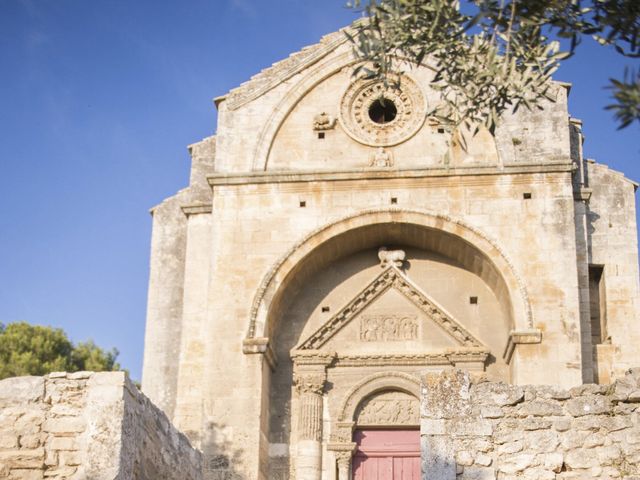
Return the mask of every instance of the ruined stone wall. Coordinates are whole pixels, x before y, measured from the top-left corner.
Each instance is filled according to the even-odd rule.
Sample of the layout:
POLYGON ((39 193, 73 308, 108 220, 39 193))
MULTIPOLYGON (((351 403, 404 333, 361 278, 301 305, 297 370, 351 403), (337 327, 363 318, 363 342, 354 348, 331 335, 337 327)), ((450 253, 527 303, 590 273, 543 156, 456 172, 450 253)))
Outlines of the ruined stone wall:
POLYGON ((53 373, 44 377, 16 377, 0 381, 0 477, 13 480, 64 479, 120 480, 131 479, 175 479, 196 480, 201 478, 201 463, 200 452, 192 448, 186 438, 172 427, 165 415, 137 390, 123 372, 108 372, 102 373, 78 372, 74 373, 53 373))
POLYGON ((421 428, 423 457, 423 477, 432 480, 457 479, 529 479, 544 480, 576 478, 640 478, 640 369, 634 369, 612 385, 584 385, 567 390, 542 386, 519 386, 473 380, 469 374, 458 370, 426 375, 424 379, 421 428))

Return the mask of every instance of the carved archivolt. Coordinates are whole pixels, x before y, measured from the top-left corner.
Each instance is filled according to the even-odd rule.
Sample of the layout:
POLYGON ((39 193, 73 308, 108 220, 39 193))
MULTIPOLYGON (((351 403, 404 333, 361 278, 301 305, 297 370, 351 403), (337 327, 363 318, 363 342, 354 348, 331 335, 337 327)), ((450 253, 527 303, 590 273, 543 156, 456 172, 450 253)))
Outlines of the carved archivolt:
MULTIPOLYGON (((370 304, 391 288, 396 289, 419 308, 429 318, 437 324, 462 347, 475 348, 482 348, 483 344, 470 332, 434 301, 423 292, 403 273, 396 267, 391 265, 379 275, 352 300, 331 318, 306 340, 297 347, 298 350, 317 350, 355 317, 365 310, 370 304)), ((383 335, 383 340, 389 337, 396 339, 403 339, 406 335, 415 338, 417 334, 417 320, 410 317, 388 318, 394 321, 393 329, 385 327, 384 321, 386 317, 363 317, 366 327, 360 333, 372 341, 374 336, 383 335)))
POLYGON ((516 271, 512 262, 497 242, 483 232, 462 221, 451 217, 426 211, 395 208, 366 210, 346 216, 312 231, 288 250, 270 269, 265 275, 253 299, 248 325, 247 338, 261 337, 267 333, 265 328, 271 302, 287 276, 303 258, 321 243, 358 226, 382 223, 386 217, 389 221, 413 223, 429 228, 436 228, 460 237, 487 255, 495 265, 500 274, 504 276, 514 309, 514 329, 533 328, 533 322, 527 290, 520 276, 516 271), (257 332, 258 323, 261 331, 257 332))

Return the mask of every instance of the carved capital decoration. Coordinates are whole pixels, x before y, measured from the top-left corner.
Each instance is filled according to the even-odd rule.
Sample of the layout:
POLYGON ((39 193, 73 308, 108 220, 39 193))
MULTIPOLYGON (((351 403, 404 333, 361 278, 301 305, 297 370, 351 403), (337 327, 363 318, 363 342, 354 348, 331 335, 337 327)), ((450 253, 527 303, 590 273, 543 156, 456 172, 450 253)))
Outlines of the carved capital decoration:
POLYGON ((352 451, 337 451, 333 454, 335 455, 337 464, 339 469, 347 469, 349 468, 352 456, 352 451))
POLYGON ((308 393, 318 395, 322 395, 324 388, 326 376, 324 372, 319 373, 294 373, 294 384, 299 394, 303 394, 308 393))
POLYGON ((360 79, 351 84, 342 98, 340 106, 340 122, 347 134, 360 143, 371 146, 380 147, 396 145, 413 136, 423 124, 426 117, 426 100, 419 86, 408 77, 403 75, 399 79, 399 84, 398 88, 385 87, 383 81, 360 79), (373 104, 380 100, 390 102, 395 110, 394 118, 384 123, 375 122, 369 114, 373 104))

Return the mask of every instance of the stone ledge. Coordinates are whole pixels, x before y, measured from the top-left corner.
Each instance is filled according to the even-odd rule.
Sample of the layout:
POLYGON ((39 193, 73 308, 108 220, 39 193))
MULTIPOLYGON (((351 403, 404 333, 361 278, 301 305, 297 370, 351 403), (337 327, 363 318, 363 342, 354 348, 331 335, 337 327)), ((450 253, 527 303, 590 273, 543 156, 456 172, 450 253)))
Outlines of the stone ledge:
POLYGON ((573 167, 572 163, 564 163, 541 164, 522 164, 505 166, 501 168, 493 166, 489 167, 468 167, 449 169, 438 168, 403 170, 382 168, 371 168, 350 170, 304 171, 281 171, 230 173, 221 173, 208 176, 207 180, 211 186, 260 184, 271 183, 292 183, 318 181, 338 181, 384 179, 440 177, 497 175, 516 174, 573 172, 573 167))
POLYGON ((516 345, 523 344, 539 344, 542 340, 542 332, 538 329, 529 329, 525 330, 511 331, 503 355, 503 357, 507 363, 510 363, 512 357, 515 350, 516 345))

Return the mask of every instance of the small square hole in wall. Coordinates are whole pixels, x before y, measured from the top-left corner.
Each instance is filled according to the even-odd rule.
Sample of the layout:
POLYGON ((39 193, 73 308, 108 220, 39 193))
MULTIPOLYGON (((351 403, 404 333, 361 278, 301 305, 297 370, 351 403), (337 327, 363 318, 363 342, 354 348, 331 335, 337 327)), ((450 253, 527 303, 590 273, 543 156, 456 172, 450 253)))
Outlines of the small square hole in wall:
POLYGON ((469 297, 469 303, 473 305, 479 304, 478 303, 478 297, 476 296, 473 296, 469 297))
POLYGON ((325 132, 318 132, 318 139, 324 139, 325 137, 325 132))
POLYGON ((438 128, 437 131, 439 134, 443 134, 445 133, 445 129, 443 128, 438 128))
POLYGON ((398 202, 398 201, 397 197, 391 197, 391 199, 390 203, 393 204, 397 204, 398 202))
POLYGON ((526 192, 524 193, 523 194, 523 199, 530 199, 532 198, 532 194, 530 192, 526 192))
POLYGON ((300 208, 305 208, 306 206, 306 201, 300 201, 299 204, 300 208))
POLYGON ((328 306, 323 306, 321 309, 322 312, 325 313, 329 312, 330 311, 330 307, 328 306))

